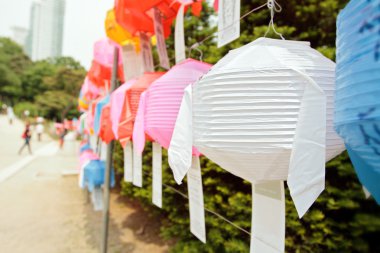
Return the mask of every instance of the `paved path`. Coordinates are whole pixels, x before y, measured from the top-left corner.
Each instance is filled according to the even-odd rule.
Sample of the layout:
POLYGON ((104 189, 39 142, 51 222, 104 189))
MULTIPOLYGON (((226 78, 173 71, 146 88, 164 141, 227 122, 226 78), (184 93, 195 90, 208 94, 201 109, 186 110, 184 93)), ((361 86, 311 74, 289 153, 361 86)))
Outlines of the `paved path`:
MULTIPOLYGON (((24 125, 20 120, 15 120, 12 125, 9 125, 7 118, 1 114, 0 119, 0 159, 1 157, 0 164, 0 171, 5 168, 12 164, 16 161, 20 159, 18 152, 20 148, 23 144, 23 140, 21 137, 24 130, 24 125)), ((33 133, 31 145, 33 150, 40 148, 50 142, 51 140, 44 135, 41 142, 37 142, 37 136, 33 133)), ((22 157, 27 156, 28 152, 26 147, 23 151, 22 157)), ((33 126, 32 129, 33 132, 33 126)))
MULTIPOLYGON (((18 148, 22 144, 21 135, 23 126, 21 122, 17 121, 10 127, 4 117, 0 115, 0 253, 86 253, 99 252, 101 220, 101 212, 94 212, 85 191, 79 190, 77 182, 77 177, 66 173, 76 169, 78 164, 76 153, 78 144, 74 141, 66 142, 63 150, 59 150, 57 144, 46 136, 43 142, 37 143, 35 138, 31 139, 34 151, 33 157, 26 154, 21 156, 17 155, 18 148)), ((109 253, 123 253, 134 252, 138 253, 151 252, 158 253, 167 251, 167 246, 157 237, 158 231, 158 226, 147 226, 146 230, 140 229, 142 225, 147 223, 147 216, 140 208, 129 201, 121 198, 116 194, 111 194, 111 210, 109 253)))

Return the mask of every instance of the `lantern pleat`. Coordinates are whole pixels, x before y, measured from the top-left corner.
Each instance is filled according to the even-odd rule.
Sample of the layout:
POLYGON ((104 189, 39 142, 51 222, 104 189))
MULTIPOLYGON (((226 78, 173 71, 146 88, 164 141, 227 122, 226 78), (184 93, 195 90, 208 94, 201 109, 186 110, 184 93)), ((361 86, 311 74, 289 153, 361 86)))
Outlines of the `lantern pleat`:
MULTIPOLYGON (((163 147, 167 149, 169 146, 181 102, 186 86, 197 81, 198 79, 210 69, 211 65, 192 59, 188 59, 183 62, 174 66, 165 74, 152 83, 152 84, 145 92, 145 104, 144 108, 139 107, 139 113, 143 113, 143 115, 140 119, 144 121, 141 125, 145 127, 141 128, 135 128, 134 131, 133 138, 135 146, 139 148, 138 152, 142 152, 145 143, 144 132, 146 133, 163 147)), ((197 154, 200 154, 195 150, 193 151, 197 154)))

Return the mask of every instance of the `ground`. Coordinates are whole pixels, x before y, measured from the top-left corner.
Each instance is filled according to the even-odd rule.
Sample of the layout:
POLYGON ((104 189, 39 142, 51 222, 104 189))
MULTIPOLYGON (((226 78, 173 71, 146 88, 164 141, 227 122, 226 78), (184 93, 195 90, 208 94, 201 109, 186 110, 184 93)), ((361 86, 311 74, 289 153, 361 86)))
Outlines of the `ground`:
MULTIPOLYGON (((58 149, 58 144, 46 135, 43 136, 43 141, 39 143, 34 135, 32 139, 33 155, 29 155, 26 149, 21 156, 16 153, 22 144, 21 135, 24 127, 20 120, 9 125, 5 116, 0 116, 0 253, 82 253, 99 252, 100 245, 102 212, 94 212, 86 192, 78 187, 78 179, 74 172, 78 166, 78 143, 74 141, 66 141, 63 151, 58 149)), ((149 220, 147 214, 135 203, 118 195, 116 189, 111 193, 109 247, 109 253, 124 253, 167 252, 168 246, 158 237, 159 229, 157 221, 149 220)))

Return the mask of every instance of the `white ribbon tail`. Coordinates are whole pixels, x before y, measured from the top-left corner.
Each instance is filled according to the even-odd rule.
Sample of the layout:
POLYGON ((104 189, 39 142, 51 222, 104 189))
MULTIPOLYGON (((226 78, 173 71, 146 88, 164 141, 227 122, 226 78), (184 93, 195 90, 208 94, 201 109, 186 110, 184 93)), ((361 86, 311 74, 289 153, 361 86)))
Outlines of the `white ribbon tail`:
POLYGON ((283 181, 270 181, 266 182, 252 184, 252 225, 250 253, 283 253, 285 250, 285 206, 284 185, 283 181))
POLYGON ((192 161, 192 88, 190 84, 185 90, 184 97, 183 97, 178 116, 176 122, 172 137, 168 151, 168 156, 169 164, 173 172, 176 182, 180 184, 190 168, 192 161))
POLYGON ((142 187, 142 177, 143 179, 142 172, 142 155, 134 146, 133 149, 133 184, 138 187, 142 187))
POLYGON ((204 203, 203 192, 201 170, 200 165, 200 161, 198 156, 192 156, 192 162, 191 167, 187 175, 189 200, 190 222, 190 230, 198 239, 204 243, 206 243, 206 235, 205 220, 204 203))
POLYGON ((153 160, 152 163, 152 190, 153 188, 152 197, 152 202, 157 206, 161 208, 162 208, 162 150, 161 146, 157 142, 153 142, 152 145, 153 160))
POLYGON ((124 181, 127 182, 132 182, 133 180, 133 160, 132 145, 131 141, 128 141, 124 149, 124 181))
POLYGON ((305 79, 306 83, 300 109, 296 131, 293 143, 293 147, 290 159, 288 178, 287 182, 290 190, 290 193, 295 204, 299 217, 303 216, 318 197, 325 187, 326 133, 326 96, 324 92, 311 78, 301 71, 295 70, 298 73, 305 79))
POLYGON ((179 63, 186 59, 185 45, 184 32, 184 9, 185 5, 183 4, 182 4, 178 11, 176 18, 175 31, 175 53, 176 63, 179 63))

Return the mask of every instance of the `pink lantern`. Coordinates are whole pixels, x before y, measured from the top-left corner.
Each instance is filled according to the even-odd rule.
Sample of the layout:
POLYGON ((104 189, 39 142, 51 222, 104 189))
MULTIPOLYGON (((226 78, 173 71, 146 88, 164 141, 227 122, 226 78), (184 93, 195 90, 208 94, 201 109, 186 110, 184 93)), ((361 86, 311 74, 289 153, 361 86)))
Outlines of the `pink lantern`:
POLYGON ((99 159, 98 155, 97 155, 91 150, 87 150, 85 151, 81 154, 79 158, 80 162, 80 168, 82 168, 84 164, 91 160, 95 160, 99 159))
POLYGON ((129 80, 129 81, 122 85, 114 91, 111 95, 111 115, 112 129, 116 140, 117 138, 118 140, 118 132, 119 124, 123 108, 124 102, 125 104, 126 93, 135 82, 136 80, 134 79, 129 80))
POLYGON ((93 134, 94 130, 93 128, 94 126, 95 110, 97 103, 103 99, 103 97, 98 97, 97 99, 92 101, 89 106, 89 109, 88 114, 86 120, 86 127, 87 131, 91 134, 93 134))
POLYGON ((93 54, 94 60, 105 67, 110 68, 112 68, 113 64, 114 49, 116 46, 119 50, 118 49, 119 54, 118 65, 122 65, 122 51, 119 45, 111 40, 109 39, 102 39, 94 43, 94 50, 93 54))
POLYGON ((82 153, 81 154, 79 158, 79 166, 80 164, 79 171, 79 176, 78 181, 79 179, 79 187, 83 188, 85 187, 84 176, 84 169, 86 165, 90 162, 94 160, 99 160, 99 158, 97 154, 96 154, 91 150, 87 150, 82 153))
POLYGON ((122 51, 120 45, 117 44, 109 39, 102 39, 94 43, 94 48, 92 65, 88 73, 89 78, 96 86, 101 87, 109 88, 113 63, 114 51, 115 47, 119 48, 118 52, 119 56, 118 67, 118 72, 120 80, 124 80, 123 72, 122 55, 122 51))
POLYGON ((88 77, 86 77, 81 89, 81 92, 84 97, 89 100, 92 100, 98 97, 103 93, 102 89, 98 87, 90 81, 88 77))
MULTIPOLYGON (((145 134, 152 138, 163 147, 168 149, 182 99, 185 87, 196 81, 211 68, 212 65, 192 59, 187 59, 187 60, 175 66, 165 74, 154 82, 152 84, 141 96, 140 101, 140 105, 138 109, 133 135, 133 141, 134 145, 140 153, 143 151, 145 142, 145 134)), ((199 155, 199 153, 194 147, 193 154, 195 155, 199 155)))
POLYGON ((64 125, 64 129, 68 130, 72 130, 72 121, 70 120, 65 119, 63 125, 64 125))

